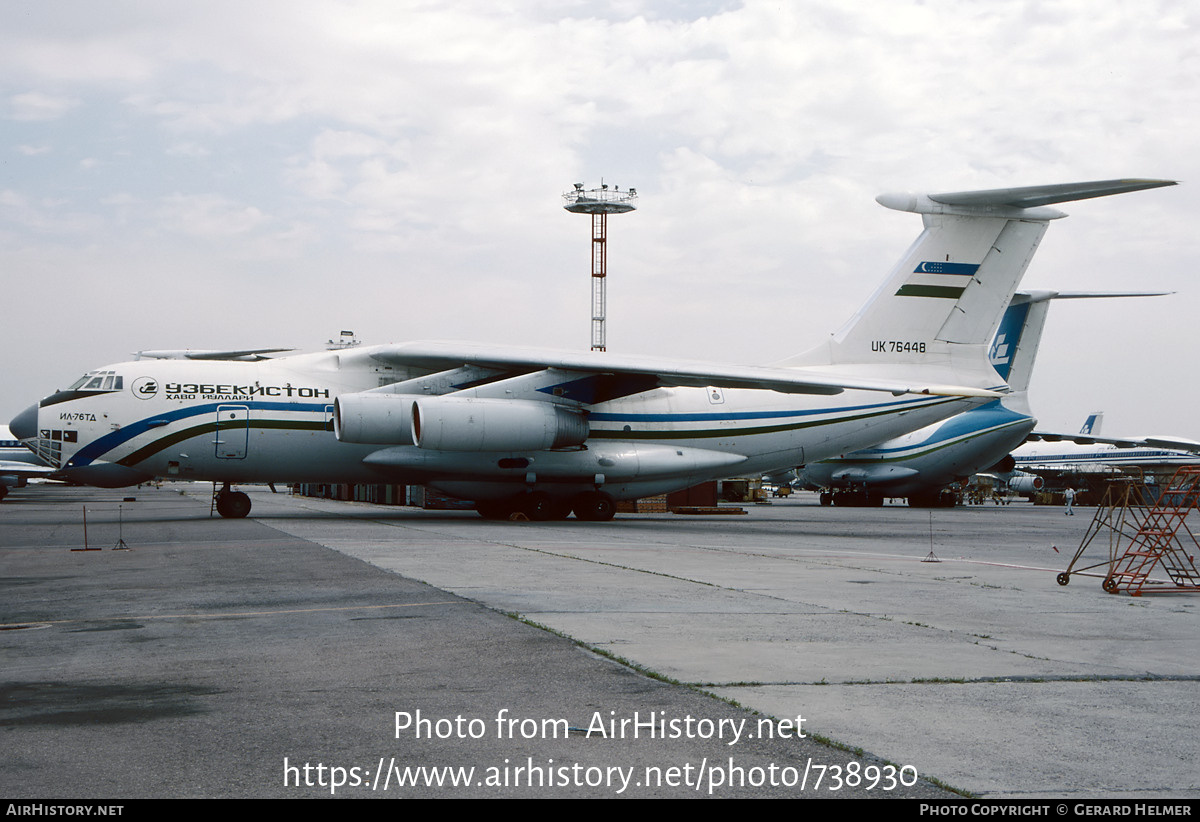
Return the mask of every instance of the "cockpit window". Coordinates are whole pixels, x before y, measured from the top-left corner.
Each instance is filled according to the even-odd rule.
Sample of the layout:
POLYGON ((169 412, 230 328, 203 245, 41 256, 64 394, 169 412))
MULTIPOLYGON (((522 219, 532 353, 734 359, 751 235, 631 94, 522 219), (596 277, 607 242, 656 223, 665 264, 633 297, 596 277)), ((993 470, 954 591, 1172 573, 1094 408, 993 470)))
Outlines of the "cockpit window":
POLYGON ((123 386, 123 378, 111 371, 101 371, 97 372, 89 372, 72 384, 67 390, 72 391, 102 391, 121 390, 123 386))

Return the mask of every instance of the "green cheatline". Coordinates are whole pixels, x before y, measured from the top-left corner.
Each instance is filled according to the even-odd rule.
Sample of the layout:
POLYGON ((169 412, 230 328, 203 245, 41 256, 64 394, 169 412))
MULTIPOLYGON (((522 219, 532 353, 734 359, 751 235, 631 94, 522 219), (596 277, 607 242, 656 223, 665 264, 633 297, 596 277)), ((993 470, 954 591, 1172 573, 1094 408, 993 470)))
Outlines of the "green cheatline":
MULTIPOLYGON (((894 409, 883 409, 875 411, 832 418, 822 418, 800 422, 794 422, 774 425, 738 428, 664 430, 660 429, 638 430, 593 429, 589 435, 593 439, 632 440, 665 440, 715 438, 775 433, 863 420, 894 413, 894 409)), ((919 407, 926 408, 952 401, 957 398, 947 397, 924 403, 919 407)))
POLYGON ((908 296, 959 299, 966 287, 906 284, 896 292, 896 296, 908 296))
POLYGON ((262 429, 283 429, 313 431, 332 431, 331 426, 325 421, 273 420, 264 419, 242 422, 237 426, 220 426, 216 423, 210 422, 188 428, 160 438, 140 448, 117 462, 127 467, 131 467, 166 448, 190 438, 219 430, 230 430, 244 427, 262 429))

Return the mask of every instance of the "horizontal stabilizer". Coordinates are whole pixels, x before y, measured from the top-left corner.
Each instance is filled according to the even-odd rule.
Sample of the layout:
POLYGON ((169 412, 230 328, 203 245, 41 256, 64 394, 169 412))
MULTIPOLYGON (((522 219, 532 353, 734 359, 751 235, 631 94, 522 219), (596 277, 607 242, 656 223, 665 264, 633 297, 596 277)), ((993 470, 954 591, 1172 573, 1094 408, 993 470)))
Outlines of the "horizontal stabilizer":
POLYGON ((1022 291, 1015 294, 1001 321, 989 353, 989 359, 1000 375, 1009 385, 1013 392, 1025 392, 1028 388, 1050 301, 1064 299, 1089 299, 1098 298, 1160 296, 1172 293, 1159 291, 1095 292, 1022 291))
POLYGON ((1174 294, 1174 291, 1106 291, 1102 292, 1082 291, 1032 291, 1019 293, 1028 295, 1033 302, 1042 299, 1085 299, 1096 298, 1164 296, 1174 294))
POLYGON ((933 194, 928 195, 932 201, 949 205, 978 206, 1003 206, 1015 208, 1033 208, 1057 203, 1081 200, 1159 187, 1175 185, 1176 181, 1145 179, 1118 179, 1110 180, 951 193, 933 194))
POLYGON ((881 194, 876 199, 878 203, 890 209, 915 213, 972 216, 1003 216, 1022 219, 1049 220, 1066 216, 1062 211, 1044 207, 1052 204, 1094 198, 1152 188, 1176 185, 1176 181, 1143 179, 1110 180, 986 190, 924 194, 907 192, 881 194))

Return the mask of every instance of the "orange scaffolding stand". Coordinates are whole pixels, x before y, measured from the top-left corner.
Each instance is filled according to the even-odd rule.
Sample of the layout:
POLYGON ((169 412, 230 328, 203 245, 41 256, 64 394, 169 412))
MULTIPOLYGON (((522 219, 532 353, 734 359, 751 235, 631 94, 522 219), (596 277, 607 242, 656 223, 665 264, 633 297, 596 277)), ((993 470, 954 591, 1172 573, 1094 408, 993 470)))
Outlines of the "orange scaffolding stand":
POLYGON ((1179 468, 1156 500, 1148 500, 1142 479, 1123 478, 1110 481, 1102 501, 1074 557, 1066 570, 1057 576, 1060 585, 1068 585, 1071 575, 1106 566, 1102 588, 1110 593, 1126 592, 1133 596, 1149 593, 1183 592, 1200 593, 1200 573, 1194 561, 1200 546, 1187 524, 1188 515, 1200 505, 1200 467, 1179 468), (1077 564, 1093 541, 1102 534, 1108 534, 1108 560, 1078 569, 1077 564), (1151 576, 1159 569, 1167 578, 1151 576))

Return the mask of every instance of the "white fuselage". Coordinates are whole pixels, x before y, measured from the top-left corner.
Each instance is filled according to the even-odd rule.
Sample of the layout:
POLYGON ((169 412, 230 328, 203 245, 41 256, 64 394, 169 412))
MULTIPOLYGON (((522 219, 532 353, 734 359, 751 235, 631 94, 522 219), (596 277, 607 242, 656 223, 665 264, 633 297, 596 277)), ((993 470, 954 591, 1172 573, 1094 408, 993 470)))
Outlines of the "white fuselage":
POLYGON ((1126 468, 1156 469, 1200 464, 1200 454, 1149 446, 1138 446, 1122 447, 1108 443, 1084 444, 1063 441, 1028 443, 1017 449, 1013 454, 1017 468, 1026 471, 1034 470, 1075 472, 1082 473, 1111 471, 1126 468))
POLYGON ((660 493, 710 479, 787 468, 855 450, 950 416, 982 400, 940 397, 894 396, 886 392, 850 391, 827 397, 744 389, 660 388, 596 404, 589 408, 590 436, 580 448, 531 452, 439 452, 414 446, 339 442, 333 430, 334 399, 423 375, 373 361, 370 347, 253 362, 150 360, 106 366, 109 389, 61 391, 43 400, 38 412, 36 452, 68 475, 94 485, 121 486, 159 477, 225 482, 422 483, 471 499, 504 496, 534 485, 562 494, 600 485, 617 500, 660 493))
POLYGON ((1032 416, 1010 410, 1000 403, 993 403, 984 407, 972 409, 949 420, 859 451, 809 465, 798 475, 802 481, 824 488, 865 487, 889 496, 906 496, 938 490, 955 481, 993 466, 1021 444, 1037 422, 1032 416))

